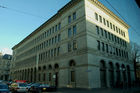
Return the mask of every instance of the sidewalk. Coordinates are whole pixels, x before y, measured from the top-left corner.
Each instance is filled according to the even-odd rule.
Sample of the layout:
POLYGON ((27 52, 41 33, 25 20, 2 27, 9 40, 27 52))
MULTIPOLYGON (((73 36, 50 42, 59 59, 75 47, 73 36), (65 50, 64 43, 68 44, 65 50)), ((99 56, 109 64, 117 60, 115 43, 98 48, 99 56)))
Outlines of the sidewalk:
POLYGON ((115 89, 110 88, 96 89, 82 89, 78 88, 80 89, 76 88, 75 89, 67 88, 62 88, 60 89, 59 89, 55 92, 46 92, 49 93, 140 93, 140 88, 130 88, 126 89, 114 88, 115 89))

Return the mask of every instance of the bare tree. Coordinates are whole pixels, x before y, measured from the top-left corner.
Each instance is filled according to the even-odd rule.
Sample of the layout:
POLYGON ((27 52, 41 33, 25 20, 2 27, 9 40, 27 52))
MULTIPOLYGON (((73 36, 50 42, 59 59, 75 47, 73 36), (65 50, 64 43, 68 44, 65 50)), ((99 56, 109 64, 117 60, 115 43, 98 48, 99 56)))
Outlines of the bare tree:
POLYGON ((135 80, 137 80, 136 75, 136 64, 140 58, 140 46, 139 45, 135 43, 131 43, 131 58, 134 64, 134 70, 135 76, 135 80))

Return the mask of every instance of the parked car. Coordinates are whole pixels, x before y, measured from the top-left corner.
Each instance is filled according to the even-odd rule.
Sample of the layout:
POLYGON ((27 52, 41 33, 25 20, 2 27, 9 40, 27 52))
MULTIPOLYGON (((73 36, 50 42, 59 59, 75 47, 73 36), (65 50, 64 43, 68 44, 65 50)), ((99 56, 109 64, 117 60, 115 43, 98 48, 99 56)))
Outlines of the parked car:
POLYGON ((55 91, 56 91, 56 87, 55 86, 51 86, 47 84, 41 84, 39 87, 40 91, 42 92, 55 91))
POLYGON ((28 90, 27 85, 24 83, 12 83, 10 87, 10 90, 13 92, 27 92, 28 90))
POLYGON ((8 85, 4 84, 0 84, 0 93, 10 93, 10 91, 8 85))
POLYGON ((31 86, 28 90, 28 92, 35 93, 40 93, 40 89, 39 88, 40 84, 39 83, 35 83, 31 85, 31 86))

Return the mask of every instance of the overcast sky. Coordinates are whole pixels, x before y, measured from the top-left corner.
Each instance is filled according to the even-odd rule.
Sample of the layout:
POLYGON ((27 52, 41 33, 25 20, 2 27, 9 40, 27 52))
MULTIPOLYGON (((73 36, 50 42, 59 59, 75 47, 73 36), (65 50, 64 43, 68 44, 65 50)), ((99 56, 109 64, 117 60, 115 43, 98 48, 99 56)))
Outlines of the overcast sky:
MULTIPOLYGON (((17 44, 32 32, 36 29, 42 24, 55 14, 61 8, 67 3, 71 0, 0 0, 0 9, 0 52, 11 54, 12 53, 11 48, 17 44)), ((133 26, 133 28, 135 28, 138 33, 137 33, 131 28, 130 27, 129 32, 130 40, 136 42, 140 45, 140 41, 139 43, 140 37, 140 31, 139 33, 140 25, 140 10, 134 1, 136 0, 108 0, 113 7, 118 10, 123 17, 128 21, 129 25, 133 26)), ((106 6, 119 16, 110 6, 105 0, 98 0, 100 1, 106 6)))

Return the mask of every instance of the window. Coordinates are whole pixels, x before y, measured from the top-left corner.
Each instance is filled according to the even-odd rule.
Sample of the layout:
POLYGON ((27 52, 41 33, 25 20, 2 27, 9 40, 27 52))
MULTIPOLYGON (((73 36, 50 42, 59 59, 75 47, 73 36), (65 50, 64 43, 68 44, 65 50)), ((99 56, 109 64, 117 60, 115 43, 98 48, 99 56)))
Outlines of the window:
POLYGON ((108 54, 108 44, 106 44, 106 51, 108 54))
POLYGON ((116 54, 118 57, 118 49, 116 47, 116 54))
POLYGON ((107 32, 108 31, 104 30, 105 34, 106 39, 107 37, 107 32))
POLYGON ((109 21, 107 19, 107 27, 109 27, 109 21))
POLYGON ((113 29, 115 32, 115 25, 113 25, 113 29))
POLYGON ((71 71, 71 82, 75 82, 75 71, 71 71))
POLYGON ((52 33, 54 33, 54 26, 52 29, 52 33))
POLYGON ((100 41, 97 40, 98 46, 97 44, 97 49, 100 50, 100 41))
POLYGON ((71 16, 68 16, 68 23, 71 23, 71 16))
POLYGON ((71 43, 69 41, 68 46, 68 52, 71 52, 71 43))
POLYGON ((58 34, 58 41, 59 43, 61 39, 61 35, 59 34, 58 34))
POLYGON ((57 43, 57 36, 55 36, 55 43, 57 43))
POLYGON ((53 49, 51 49, 51 57, 53 57, 53 49))
POLYGON ((49 47, 51 44, 51 39, 49 39, 49 47))
POLYGON ((103 30, 104 29, 100 28, 102 36, 104 36, 103 30))
POLYGON ((55 27, 55 31, 57 31, 57 24, 55 27))
POLYGON ((73 50, 76 50, 77 48, 77 43, 75 39, 73 42, 73 50))
POLYGON ((102 41, 102 51, 105 51, 104 43, 102 41))
POLYGON ((54 44, 54 38, 52 38, 52 44, 54 44))
POLYGON ((96 30, 97 34, 101 34, 99 32, 99 28, 100 27, 96 26, 96 30))
POLYGON ((98 15, 99 14, 95 13, 95 18, 98 22, 98 15))
POLYGON ((116 25, 116 31, 118 34, 118 27, 116 25))
POLYGON ((108 36, 110 40, 111 39, 110 34, 110 32, 108 32, 108 36))
POLYGON ((46 79, 46 74, 44 72, 43 77, 43 81, 47 80, 46 79))
POLYGON ((112 23, 110 23, 110 27, 112 30, 112 23))
POLYGON ((58 47, 57 50, 57 55, 61 54, 60 53, 60 47, 58 47))
POLYGON ((56 47, 54 50, 54 56, 56 56, 56 47))
POLYGON ((61 28, 61 23, 59 23, 58 26, 58 30, 62 29, 61 28))
POLYGON ((112 54, 112 46, 108 46, 110 47, 110 54, 112 54))
POLYGON ((103 19, 104 25, 106 25, 106 21, 104 17, 103 19))
POLYGON ((51 81, 51 73, 49 73, 49 81, 51 81))
POLYGON ((77 31, 76 26, 77 25, 73 26, 73 35, 76 35, 76 31, 77 33, 76 29, 77 31))
POLYGON ((73 15, 73 20, 76 20, 76 12, 74 12, 73 15))
POLYGON ((99 14, 100 21, 102 24, 102 18, 99 14))
POLYGON ((50 30, 50 36, 51 34, 51 28, 50 30))
POLYGON ((71 28, 69 28, 68 31, 68 36, 70 39, 71 35, 71 28))
POLYGON ((120 31, 120 27, 118 30, 119 30, 119 35, 121 32, 120 31))

